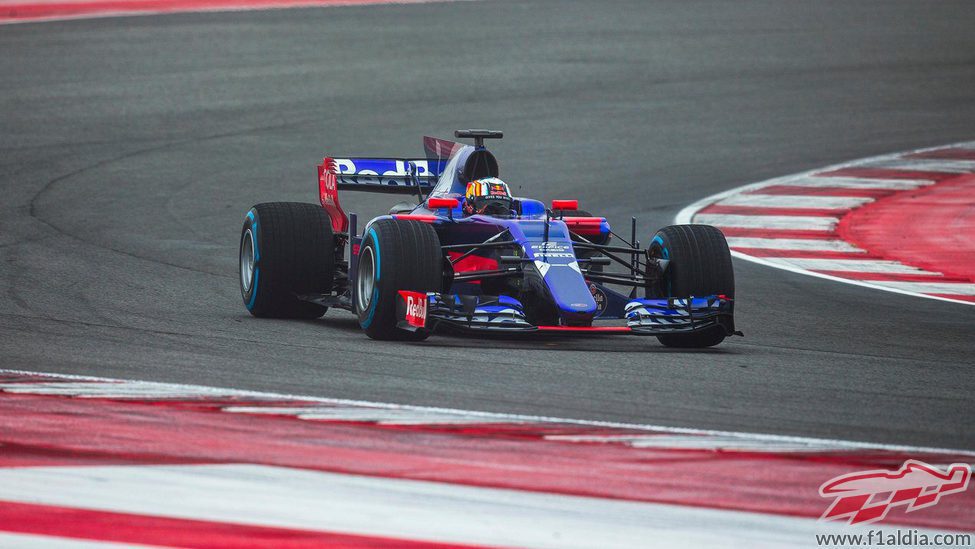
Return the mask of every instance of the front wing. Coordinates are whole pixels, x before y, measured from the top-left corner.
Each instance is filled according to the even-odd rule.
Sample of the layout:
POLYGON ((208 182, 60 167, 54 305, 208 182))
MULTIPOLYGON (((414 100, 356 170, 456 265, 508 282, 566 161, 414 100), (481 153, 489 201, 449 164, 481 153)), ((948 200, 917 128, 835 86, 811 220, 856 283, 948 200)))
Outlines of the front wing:
POLYGON ((522 305, 518 300, 507 296, 481 296, 416 292, 401 290, 398 295, 397 309, 398 327, 413 331, 421 329, 435 331, 442 328, 496 334, 534 333, 659 335, 696 332, 720 326, 730 335, 735 334, 733 320, 733 300, 724 296, 647 299, 633 299, 626 304, 623 318, 627 326, 556 326, 534 325, 528 321, 522 305))

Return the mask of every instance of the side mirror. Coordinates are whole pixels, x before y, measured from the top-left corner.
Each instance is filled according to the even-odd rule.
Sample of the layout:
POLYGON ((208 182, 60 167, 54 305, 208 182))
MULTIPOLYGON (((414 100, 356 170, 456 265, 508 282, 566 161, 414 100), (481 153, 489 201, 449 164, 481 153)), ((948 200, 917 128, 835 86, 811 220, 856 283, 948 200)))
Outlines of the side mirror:
POLYGON ((444 208, 448 208, 453 209, 459 206, 459 201, 455 198, 430 198, 427 202, 428 207, 432 209, 444 208))
POLYGON ((552 200, 552 210, 578 210, 578 200, 572 199, 574 200, 552 200))
POLYGON ((458 199, 454 198, 429 198, 426 203, 430 209, 434 209, 447 208, 447 214, 449 219, 453 222, 453 209, 457 207, 460 203, 458 199))

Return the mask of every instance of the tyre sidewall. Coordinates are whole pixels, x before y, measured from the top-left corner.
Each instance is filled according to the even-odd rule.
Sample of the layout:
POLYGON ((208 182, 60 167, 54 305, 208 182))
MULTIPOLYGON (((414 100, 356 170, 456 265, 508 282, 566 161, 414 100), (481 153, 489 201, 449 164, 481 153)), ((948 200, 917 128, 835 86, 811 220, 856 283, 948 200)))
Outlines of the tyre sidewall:
MULTIPOLYGON (((241 238, 238 246, 243 247, 245 238, 250 238, 253 250, 255 267, 249 288, 245 289, 242 281, 239 285, 244 304, 248 311, 254 312, 259 294, 258 289, 260 282, 260 252, 261 248, 258 230, 260 225, 257 216, 258 215, 255 209, 251 209, 245 217, 241 233, 241 238)), ((243 258, 238 253, 238 277, 243 270, 243 258)))
POLYGON ((384 301, 388 301, 382 291, 385 280, 382 275, 382 247, 379 235, 374 226, 370 226, 363 241, 359 254, 360 260, 359 268, 361 272, 361 258, 367 256, 366 249, 371 250, 373 260, 375 264, 373 269, 374 275, 374 286, 367 308, 363 310, 358 307, 358 295, 356 302, 356 310, 361 328, 368 332, 385 319, 385 307, 381 307, 384 301), (377 312, 381 318, 377 319, 377 312))

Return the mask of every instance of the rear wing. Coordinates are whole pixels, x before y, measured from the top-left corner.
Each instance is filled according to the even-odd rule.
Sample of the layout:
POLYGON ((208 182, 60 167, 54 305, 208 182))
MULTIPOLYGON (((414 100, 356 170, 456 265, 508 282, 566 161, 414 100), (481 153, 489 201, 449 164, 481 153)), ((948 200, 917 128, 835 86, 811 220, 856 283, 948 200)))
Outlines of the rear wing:
POLYGON ((463 148, 462 144, 432 137, 424 137, 423 142, 427 158, 417 159, 361 157, 357 158, 342 158, 326 157, 318 167, 320 202, 330 217, 334 233, 347 233, 350 220, 339 203, 337 190, 344 190, 406 194, 417 194, 428 193, 435 186, 440 175, 444 172, 451 157, 463 148))
POLYGON ((338 189, 359 191, 415 194, 417 182, 421 189, 427 190, 433 186, 447 164, 447 160, 376 158, 326 158, 323 162, 324 169, 335 175, 338 189))
POLYGON ((407 159, 362 157, 358 158, 338 158, 326 157, 318 168, 320 199, 323 207, 329 215, 335 232, 344 234, 348 229, 348 217, 340 206, 337 191, 342 190, 403 194, 418 194, 430 191, 447 165, 448 159, 407 159))

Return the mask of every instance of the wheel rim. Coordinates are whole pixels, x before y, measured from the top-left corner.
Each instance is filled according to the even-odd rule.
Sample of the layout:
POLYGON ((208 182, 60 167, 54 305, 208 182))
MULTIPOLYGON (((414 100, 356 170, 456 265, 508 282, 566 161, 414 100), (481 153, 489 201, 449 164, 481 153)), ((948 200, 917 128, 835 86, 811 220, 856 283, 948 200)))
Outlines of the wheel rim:
POLYGON ((371 301, 375 286, 375 258, 374 253, 371 247, 363 247, 361 253, 358 264, 357 288, 356 297, 357 306, 359 311, 364 311, 368 309, 371 301))
MULTIPOLYGON (((671 281, 669 271, 664 274, 664 280, 654 285, 655 292, 651 292, 649 286, 647 289, 647 297, 672 297, 672 283, 671 281), (649 295, 652 293, 658 293, 661 295, 649 295)), ((665 256, 663 247, 655 242, 652 242, 647 251, 648 258, 657 259, 669 259, 669 253, 665 256)))
POLYGON ((240 275, 241 285, 245 293, 250 291, 253 280, 255 268, 254 253, 254 237, 250 227, 243 234, 240 251, 240 275))

